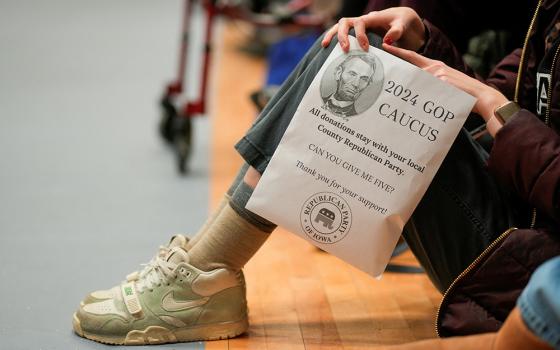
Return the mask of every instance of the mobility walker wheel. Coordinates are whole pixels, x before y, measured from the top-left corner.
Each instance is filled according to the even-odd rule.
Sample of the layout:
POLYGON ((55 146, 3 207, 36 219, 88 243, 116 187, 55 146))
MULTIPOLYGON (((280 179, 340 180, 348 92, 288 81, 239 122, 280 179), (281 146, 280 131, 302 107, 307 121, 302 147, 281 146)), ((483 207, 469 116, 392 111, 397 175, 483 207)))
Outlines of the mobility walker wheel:
POLYGON ((169 143, 173 143, 173 124, 174 120, 178 118, 178 114, 176 109, 173 105, 169 96, 164 96, 161 101, 160 105, 162 109, 161 118, 159 125, 159 131, 160 135, 163 139, 169 143))
POLYGON ((186 116, 179 116, 174 119, 173 126, 173 143, 176 149, 178 169, 181 174, 186 174, 188 171, 188 161, 191 153, 192 145, 192 122, 190 117, 186 116))
POLYGON ((186 174, 188 170, 188 161, 191 153, 192 143, 192 122, 190 116, 186 116, 179 114, 170 97, 166 95, 161 101, 162 115, 159 126, 159 132, 162 138, 172 146, 176 150, 178 170, 182 174, 186 174))

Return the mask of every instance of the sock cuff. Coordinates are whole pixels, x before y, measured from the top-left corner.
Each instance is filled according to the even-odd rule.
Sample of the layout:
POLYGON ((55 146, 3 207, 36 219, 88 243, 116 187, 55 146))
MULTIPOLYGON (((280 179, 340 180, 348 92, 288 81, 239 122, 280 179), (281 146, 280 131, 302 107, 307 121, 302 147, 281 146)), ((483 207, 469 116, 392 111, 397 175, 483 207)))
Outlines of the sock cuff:
POLYGON ((237 189, 233 193, 229 202, 232 209, 239 215, 251 224, 261 230, 267 233, 270 233, 278 226, 273 223, 258 215, 245 208, 248 201, 253 193, 253 189, 243 181, 237 186, 237 189))

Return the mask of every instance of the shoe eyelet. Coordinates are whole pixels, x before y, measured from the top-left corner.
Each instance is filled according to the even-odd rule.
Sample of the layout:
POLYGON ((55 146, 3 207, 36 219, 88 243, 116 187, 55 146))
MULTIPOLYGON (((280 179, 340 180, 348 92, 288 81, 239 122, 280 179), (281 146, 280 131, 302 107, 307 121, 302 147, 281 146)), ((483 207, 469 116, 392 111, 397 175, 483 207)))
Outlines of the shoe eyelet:
POLYGON ((186 277, 190 277, 192 274, 190 271, 186 273, 186 277))

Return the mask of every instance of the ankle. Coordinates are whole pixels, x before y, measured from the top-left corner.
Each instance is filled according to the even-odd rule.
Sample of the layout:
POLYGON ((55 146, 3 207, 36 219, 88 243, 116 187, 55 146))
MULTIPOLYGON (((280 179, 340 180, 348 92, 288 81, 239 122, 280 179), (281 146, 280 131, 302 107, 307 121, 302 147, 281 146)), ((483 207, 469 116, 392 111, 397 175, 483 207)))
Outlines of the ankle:
POLYGON ((262 231, 267 233, 271 233, 277 226, 273 223, 245 208, 253 192, 253 188, 245 182, 242 182, 235 191, 230 199, 229 204, 234 211, 240 216, 253 225, 262 231))
POLYGON ((263 230, 232 209, 231 205, 226 205, 212 226, 196 245, 189 251, 190 261, 192 265, 204 271, 208 271, 217 268, 225 268, 236 271, 240 270, 250 259, 262 245, 271 234, 263 230))

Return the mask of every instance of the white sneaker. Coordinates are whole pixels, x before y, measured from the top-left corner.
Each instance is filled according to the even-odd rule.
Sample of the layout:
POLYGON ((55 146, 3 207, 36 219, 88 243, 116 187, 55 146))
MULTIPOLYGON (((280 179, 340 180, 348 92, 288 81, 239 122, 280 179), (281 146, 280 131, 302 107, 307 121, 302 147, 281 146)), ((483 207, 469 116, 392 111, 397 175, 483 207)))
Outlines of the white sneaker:
POLYGON ((182 246, 175 246, 168 249, 166 256, 157 255, 137 276, 110 290, 107 294, 91 293, 98 300, 81 306, 73 318, 73 329, 79 336, 107 344, 132 345, 155 344, 231 338, 243 333, 248 329, 248 322, 245 284, 241 271, 233 271, 222 268, 204 272, 190 265, 188 254, 182 246), (102 299, 98 296, 109 297, 102 299))

